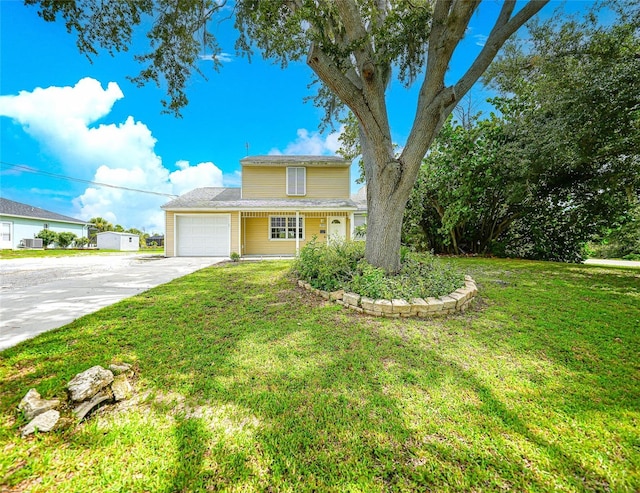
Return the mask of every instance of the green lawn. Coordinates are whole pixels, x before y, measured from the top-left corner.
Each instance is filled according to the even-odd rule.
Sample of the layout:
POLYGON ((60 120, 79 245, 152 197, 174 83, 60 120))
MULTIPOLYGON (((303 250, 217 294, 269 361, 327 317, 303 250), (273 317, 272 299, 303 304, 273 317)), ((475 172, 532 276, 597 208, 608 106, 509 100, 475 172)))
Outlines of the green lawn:
POLYGON ((24 250, 0 250, 0 259, 27 258, 54 257, 83 256, 92 255, 119 254, 123 255, 140 254, 164 254, 164 250, 161 246, 160 248, 145 248, 135 252, 123 252, 114 250, 94 249, 60 249, 32 250, 28 249, 24 250))
POLYGON ((287 279, 288 262, 238 263, 209 268, 144 293, 0 353, 0 482, 2 491, 64 492, 283 491, 597 491, 634 492, 640 489, 640 269, 619 269, 509 260, 462 259, 454 261, 477 280, 481 294, 473 310, 447 319, 425 320, 371 319, 317 299, 287 279), (63 384, 90 366, 122 361, 134 363, 139 373, 134 400, 110 410, 102 409, 79 426, 22 440, 18 429, 26 423, 15 410, 26 390, 35 386, 44 397, 64 396, 63 384))

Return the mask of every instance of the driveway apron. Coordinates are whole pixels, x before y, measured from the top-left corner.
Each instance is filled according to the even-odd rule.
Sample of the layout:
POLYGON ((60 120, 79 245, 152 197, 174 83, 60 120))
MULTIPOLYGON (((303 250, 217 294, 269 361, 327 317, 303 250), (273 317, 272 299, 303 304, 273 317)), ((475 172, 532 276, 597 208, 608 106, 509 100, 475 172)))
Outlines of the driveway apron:
POLYGON ((225 260, 224 258, 198 257, 183 258, 142 255, 88 255, 90 256, 33 258, 0 260, 0 351, 13 346, 46 331, 63 326, 80 317, 169 281, 225 260))

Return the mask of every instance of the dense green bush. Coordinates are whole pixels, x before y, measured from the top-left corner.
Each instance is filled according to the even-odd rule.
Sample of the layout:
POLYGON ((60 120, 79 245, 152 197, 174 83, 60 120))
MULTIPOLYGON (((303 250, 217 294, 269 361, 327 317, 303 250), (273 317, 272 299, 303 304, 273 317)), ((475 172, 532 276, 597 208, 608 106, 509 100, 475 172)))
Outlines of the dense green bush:
POLYGON ((89 241, 89 239, 85 237, 78 237, 80 238, 76 238, 74 244, 76 248, 84 248, 88 245, 89 241))
POLYGON ((77 235, 71 232, 60 232, 58 234, 56 242, 59 247, 64 249, 69 247, 76 239, 77 235))
POLYGON ((634 207, 626 214, 621 217, 619 222, 612 227, 606 230, 600 239, 590 245, 591 249, 590 256, 601 258, 621 258, 631 260, 635 260, 640 259, 640 204, 634 207))
POLYGON ((315 237, 302 248, 294 266, 295 271, 299 278, 306 280, 316 288, 331 291, 344 287, 346 283, 350 281, 357 269, 358 262, 364 258, 364 250, 365 246, 363 242, 333 242, 331 246, 317 242, 315 237))
POLYGON ((403 252, 401 271, 395 275, 388 275, 381 269, 372 266, 364 259, 364 243, 351 241, 335 242, 330 245, 319 243, 314 238, 302 249, 293 267, 293 272, 297 277, 310 283, 313 287, 328 291, 343 289, 374 299, 402 299, 438 297, 454 291, 464 285, 464 276, 430 254, 415 254, 407 251, 403 252))
POLYGON ((43 240, 43 247, 46 248, 53 243, 56 243, 58 238, 58 234, 50 229, 42 229, 35 237, 43 240))

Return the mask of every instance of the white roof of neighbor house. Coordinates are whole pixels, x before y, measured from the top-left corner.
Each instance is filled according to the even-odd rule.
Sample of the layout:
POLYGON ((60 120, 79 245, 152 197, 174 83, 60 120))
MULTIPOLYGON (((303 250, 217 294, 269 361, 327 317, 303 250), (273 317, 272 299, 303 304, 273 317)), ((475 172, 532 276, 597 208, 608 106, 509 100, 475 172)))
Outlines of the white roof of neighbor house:
POLYGON ((240 160, 241 166, 294 166, 296 165, 308 167, 349 167, 352 161, 336 156, 299 155, 258 155, 256 156, 248 156, 240 160))
POLYGON ((360 188, 356 193, 351 195, 351 200, 355 203, 358 208, 358 211, 367 211, 367 190, 365 185, 360 188))
POLYGON ((204 187, 193 190, 165 204, 161 209, 168 210, 209 210, 213 209, 224 210, 234 209, 251 210, 281 210, 336 209, 357 210, 356 204, 351 199, 241 199, 241 188, 204 187))
POLYGON ((120 232, 112 231, 107 231, 103 232, 97 233, 97 237, 98 236, 106 234, 110 234, 122 236, 135 236, 139 237, 139 235, 135 233, 120 232))

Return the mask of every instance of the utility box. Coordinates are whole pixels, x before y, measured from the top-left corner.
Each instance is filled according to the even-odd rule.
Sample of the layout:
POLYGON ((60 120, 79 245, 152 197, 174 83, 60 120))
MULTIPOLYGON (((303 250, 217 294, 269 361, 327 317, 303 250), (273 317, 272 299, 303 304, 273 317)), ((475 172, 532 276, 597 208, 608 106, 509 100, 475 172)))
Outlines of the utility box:
POLYGON ((43 241, 41 238, 37 238, 29 239, 27 238, 22 240, 22 244, 24 245, 24 248, 37 249, 42 249, 43 247, 43 241))

